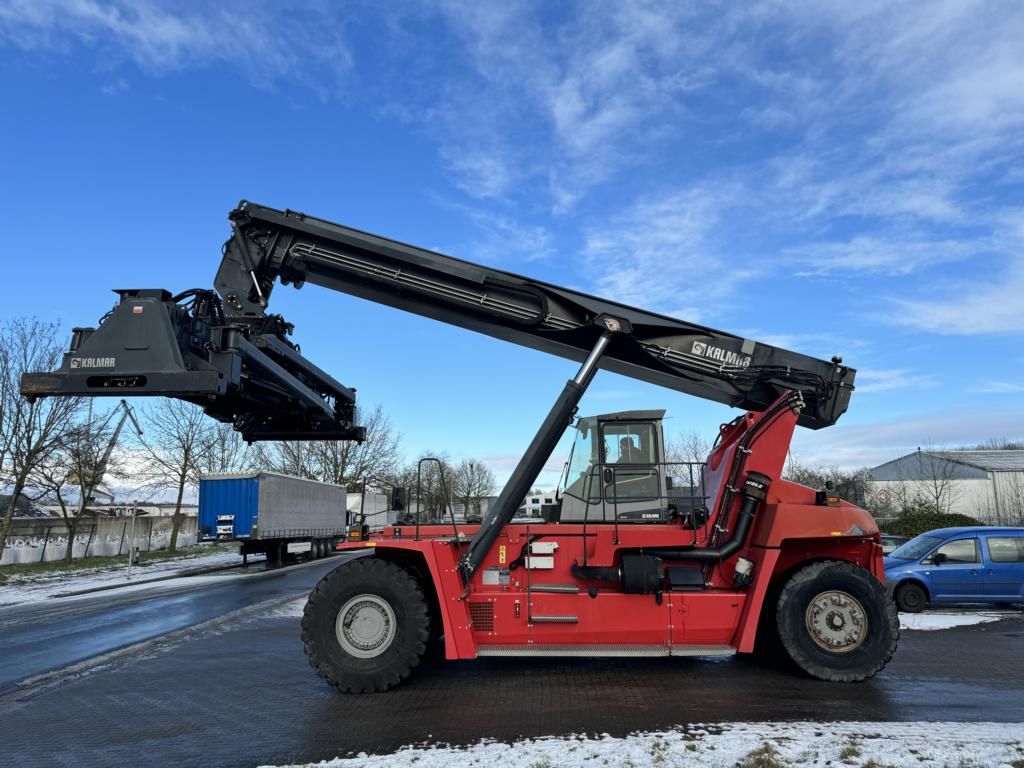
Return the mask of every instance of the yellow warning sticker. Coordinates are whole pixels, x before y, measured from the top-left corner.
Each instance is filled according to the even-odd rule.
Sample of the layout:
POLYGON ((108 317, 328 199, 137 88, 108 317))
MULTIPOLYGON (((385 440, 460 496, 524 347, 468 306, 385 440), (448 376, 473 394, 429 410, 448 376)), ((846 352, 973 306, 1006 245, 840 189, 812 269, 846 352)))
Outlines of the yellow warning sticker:
POLYGON ((506 562, 506 545, 499 545, 499 564, 504 565, 506 562))

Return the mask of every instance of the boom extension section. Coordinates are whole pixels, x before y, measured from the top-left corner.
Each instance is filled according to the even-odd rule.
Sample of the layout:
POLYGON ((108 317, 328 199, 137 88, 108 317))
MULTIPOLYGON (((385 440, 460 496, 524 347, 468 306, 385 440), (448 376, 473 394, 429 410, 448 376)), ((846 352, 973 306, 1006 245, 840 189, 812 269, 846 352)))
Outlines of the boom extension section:
POLYGON ((355 417, 355 394, 301 356, 297 347, 287 340, 292 327, 280 317, 266 312, 276 282, 298 286, 309 282, 581 362, 592 352, 599 317, 617 317, 630 331, 614 333, 597 363, 601 368, 735 407, 761 412, 787 390, 801 393, 804 404, 799 423, 814 430, 834 423, 847 408, 856 372, 836 358, 829 362, 539 281, 439 254, 288 210, 281 211, 243 201, 229 216, 233 227, 212 290, 194 290, 175 296, 161 290, 120 291, 121 301, 96 329, 75 329, 71 348, 58 372, 25 376, 22 390, 29 396, 64 395, 171 396, 200 404, 214 418, 234 424, 247 439, 362 439, 355 417))

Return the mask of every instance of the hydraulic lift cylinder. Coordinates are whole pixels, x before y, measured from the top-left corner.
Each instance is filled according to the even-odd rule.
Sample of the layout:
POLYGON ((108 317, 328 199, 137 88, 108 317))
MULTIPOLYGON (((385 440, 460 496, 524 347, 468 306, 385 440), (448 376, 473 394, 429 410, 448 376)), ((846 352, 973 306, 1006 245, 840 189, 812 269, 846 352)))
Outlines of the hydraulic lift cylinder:
POLYGON ((574 378, 568 381, 494 504, 488 511, 458 567, 466 585, 483 561, 502 527, 511 521, 571 420, 582 397, 595 375, 598 363, 619 325, 613 318, 607 318, 604 325, 608 328, 602 334, 574 378))

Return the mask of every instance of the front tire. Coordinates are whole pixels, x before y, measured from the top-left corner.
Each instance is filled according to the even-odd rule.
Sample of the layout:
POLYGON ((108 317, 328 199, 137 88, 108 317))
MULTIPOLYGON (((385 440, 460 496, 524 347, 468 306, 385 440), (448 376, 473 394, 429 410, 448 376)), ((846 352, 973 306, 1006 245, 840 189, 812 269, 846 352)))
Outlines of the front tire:
POLYGON ((926 592, 920 585, 913 583, 906 583, 899 586, 895 592, 895 602, 900 611, 911 613, 918 613, 924 610, 928 601, 926 592))
POLYGON ((882 584, 867 571, 851 563, 840 561, 823 561, 810 564, 796 572, 783 587, 777 603, 776 620, 780 641, 792 661, 809 675, 826 681, 845 682, 862 681, 874 675, 884 667, 895 651, 899 635, 899 621, 895 605, 882 584))
POLYGON ((430 619, 426 599, 418 583, 407 571, 396 564, 371 557, 362 557, 339 566, 326 575, 311 593, 305 608, 302 623, 302 637, 309 662, 319 675, 343 692, 350 693, 382 692, 397 685, 408 676, 422 659, 430 633, 430 619))

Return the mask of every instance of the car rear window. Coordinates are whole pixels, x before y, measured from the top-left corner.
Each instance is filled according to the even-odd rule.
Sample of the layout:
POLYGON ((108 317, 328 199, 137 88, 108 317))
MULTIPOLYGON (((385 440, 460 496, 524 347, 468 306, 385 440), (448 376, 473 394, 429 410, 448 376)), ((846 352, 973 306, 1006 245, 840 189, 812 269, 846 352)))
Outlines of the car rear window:
POLYGON ((1024 562, 1024 537, 987 537, 987 543, 990 557, 993 562, 1006 563, 1024 562))

